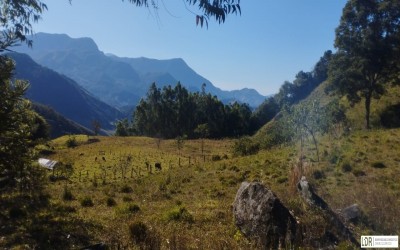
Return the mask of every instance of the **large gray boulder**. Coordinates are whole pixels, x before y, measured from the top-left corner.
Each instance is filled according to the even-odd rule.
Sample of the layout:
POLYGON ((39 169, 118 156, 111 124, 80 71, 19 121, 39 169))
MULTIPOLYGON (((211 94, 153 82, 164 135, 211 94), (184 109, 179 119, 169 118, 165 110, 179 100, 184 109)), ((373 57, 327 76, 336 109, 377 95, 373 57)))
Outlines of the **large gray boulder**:
POLYGON ((241 231, 246 237, 256 239, 263 249, 276 249, 287 246, 293 245, 295 239, 297 222, 296 221, 289 211, 280 201, 274 193, 262 184, 257 182, 248 183, 243 181, 236 195, 233 205, 233 211, 235 223, 241 231))

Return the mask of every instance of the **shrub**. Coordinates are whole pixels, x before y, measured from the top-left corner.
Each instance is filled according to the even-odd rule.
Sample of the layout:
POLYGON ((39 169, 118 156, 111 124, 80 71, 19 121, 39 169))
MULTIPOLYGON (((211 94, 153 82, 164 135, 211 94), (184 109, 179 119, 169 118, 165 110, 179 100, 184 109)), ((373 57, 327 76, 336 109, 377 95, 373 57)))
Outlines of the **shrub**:
POLYGON ((352 167, 348 161, 344 161, 343 163, 342 161, 341 168, 343 172, 350 172, 352 171, 352 167))
POLYGON ((339 149, 335 147, 332 151, 329 157, 329 162, 332 164, 336 164, 340 161, 341 157, 341 155, 339 149))
POLYGON ((241 138, 234 143, 233 150, 233 154, 236 156, 243 156, 256 154, 259 151, 260 147, 259 143, 255 142, 249 137, 244 137, 242 138, 241 138))
POLYGON ((137 244, 143 243, 146 240, 148 232, 148 227, 142 222, 134 222, 129 225, 129 232, 132 240, 137 244))
POLYGON ((380 116, 381 124, 386 128, 396 128, 400 127, 400 104, 396 104, 388 107, 382 112, 380 116))
POLYGON ((106 203, 108 207, 112 207, 116 205, 116 202, 114 198, 110 197, 108 197, 106 201, 106 203))
POLYGON ((131 202, 133 199, 132 198, 128 196, 125 196, 121 199, 123 199, 123 202, 131 202))
POLYGON ((179 221, 184 222, 193 223, 194 219, 192 214, 184 207, 177 207, 167 212, 165 216, 167 221, 179 221))
POLYGON ((74 198, 71 191, 66 187, 64 187, 64 189, 62 197, 64 201, 70 201, 74 199, 74 198))
POLYGON ((321 170, 315 170, 313 173, 314 180, 315 178, 316 180, 325 178, 325 173, 321 170))
POLYGON ((358 169, 356 169, 352 171, 353 175, 357 177, 365 176, 367 174, 363 171, 358 169))
POLYGON ((288 180, 289 179, 285 176, 280 176, 282 177, 277 178, 277 183, 281 184, 287 182, 288 180))
POLYGON ((212 161, 217 161, 221 160, 221 157, 218 155, 212 155, 212 161))
POLYGON ((75 136, 69 136, 68 140, 66 141, 66 145, 68 148, 75 147, 78 145, 76 140, 75 136))
POLYGON ((87 196, 85 197, 80 201, 82 202, 80 202, 82 207, 90 207, 94 206, 94 204, 91 198, 87 196))
POLYGON ((132 186, 131 188, 129 185, 125 184, 126 185, 122 186, 120 191, 123 193, 129 193, 133 192, 132 186))
POLYGON ((140 207, 136 204, 129 204, 127 208, 129 212, 134 213, 136 213, 140 211, 140 207))
POLYGON ((383 169, 381 168, 386 168, 386 165, 382 162, 375 162, 370 165, 374 168, 383 169))

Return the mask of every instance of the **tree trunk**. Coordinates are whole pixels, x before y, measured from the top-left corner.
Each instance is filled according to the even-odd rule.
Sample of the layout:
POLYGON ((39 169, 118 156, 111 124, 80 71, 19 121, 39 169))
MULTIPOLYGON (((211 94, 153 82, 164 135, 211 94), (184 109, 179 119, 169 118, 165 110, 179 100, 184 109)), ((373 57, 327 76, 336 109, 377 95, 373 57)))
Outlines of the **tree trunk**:
POLYGON ((372 91, 369 91, 366 95, 365 103, 366 115, 365 113, 366 125, 366 129, 370 129, 370 111, 371 101, 372 91))
POLYGON ((319 152, 318 144, 315 136, 314 133, 313 134, 310 130, 309 133, 311 134, 315 148, 316 148, 317 156, 318 163, 320 161, 319 152))

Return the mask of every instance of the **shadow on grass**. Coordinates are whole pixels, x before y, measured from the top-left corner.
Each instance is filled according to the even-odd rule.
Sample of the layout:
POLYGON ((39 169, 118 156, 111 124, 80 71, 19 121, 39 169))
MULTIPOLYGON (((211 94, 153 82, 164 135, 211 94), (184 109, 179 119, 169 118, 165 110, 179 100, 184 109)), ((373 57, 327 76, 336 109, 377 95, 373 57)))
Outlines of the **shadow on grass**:
POLYGON ((50 204, 48 195, 42 194, 27 194, 5 193, 0 193, 0 248, 4 249, 19 247, 34 249, 70 249, 82 247, 90 244, 90 231, 96 230, 96 226, 87 222, 78 219, 74 216, 75 208, 68 206, 50 204))

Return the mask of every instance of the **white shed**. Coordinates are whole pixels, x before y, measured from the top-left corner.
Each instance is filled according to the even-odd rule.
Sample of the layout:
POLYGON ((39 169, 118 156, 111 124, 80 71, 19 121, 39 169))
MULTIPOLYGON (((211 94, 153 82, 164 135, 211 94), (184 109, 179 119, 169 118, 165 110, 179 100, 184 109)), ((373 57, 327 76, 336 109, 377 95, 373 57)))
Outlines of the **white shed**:
POLYGON ((58 162, 53 160, 43 158, 39 158, 38 161, 38 162, 41 166, 50 170, 54 170, 53 169, 58 162))

